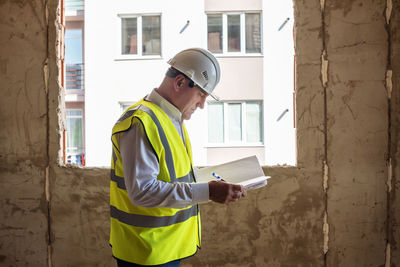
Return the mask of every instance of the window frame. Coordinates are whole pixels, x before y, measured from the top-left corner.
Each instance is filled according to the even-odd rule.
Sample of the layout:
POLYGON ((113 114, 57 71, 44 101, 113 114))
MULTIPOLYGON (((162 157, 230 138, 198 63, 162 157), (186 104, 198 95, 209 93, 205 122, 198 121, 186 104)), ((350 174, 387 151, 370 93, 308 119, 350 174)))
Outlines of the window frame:
POLYGON ((117 17, 116 30, 116 53, 115 60, 124 60, 145 59, 162 59, 163 49, 162 41, 163 39, 163 31, 162 27, 163 23, 162 13, 141 13, 139 14, 117 14, 116 19, 117 17), (160 55, 142 55, 142 32, 143 31, 142 24, 142 18, 148 16, 160 16, 160 55), (121 48, 122 46, 122 18, 137 18, 137 48, 138 46, 137 54, 122 54, 121 48))
POLYGON ((226 101, 218 101, 220 102, 212 101, 206 102, 206 110, 207 114, 206 119, 206 128, 207 136, 206 147, 263 147, 264 145, 264 100, 228 100, 226 101), (208 105, 211 103, 223 103, 223 117, 224 141, 217 143, 210 143, 208 137, 208 131, 209 127, 208 120, 208 105), (246 112, 246 107, 247 103, 259 103, 261 108, 260 113, 261 132, 260 136, 262 140, 259 142, 248 142, 247 139, 246 129, 247 125, 246 112), (242 136, 242 140, 238 142, 229 141, 229 125, 228 104, 237 104, 241 104, 241 112, 242 122, 241 120, 242 127, 241 132, 242 136))
POLYGON ((208 50, 208 15, 222 15, 222 53, 211 52, 216 56, 221 57, 227 56, 232 57, 232 56, 245 57, 258 57, 263 56, 263 22, 262 11, 258 10, 259 11, 252 11, 230 12, 205 12, 206 20, 206 28, 205 32, 206 36, 205 41, 206 39, 206 46, 208 50), (259 14, 260 18, 260 33, 261 37, 260 48, 260 53, 246 53, 246 19, 245 14, 259 14), (240 52, 228 52, 228 15, 240 15, 240 52))
POLYGON ((65 148, 66 155, 69 155, 68 150, 71 149, 79 150, 79 147, 68 147, 68 139, 69 129, 67 129, 67 124, 68 119, 81 119, 82 141, 82 148, 83 152, 81 153, 85 154, 85 150, 84 125, 84 110, 81 108, 66 108, 65 118, 66 124, 66 130, 67 130, 65 148), (81 115, 69 115, 67 114, 69 110, 76 110, 81 111, 81 115))

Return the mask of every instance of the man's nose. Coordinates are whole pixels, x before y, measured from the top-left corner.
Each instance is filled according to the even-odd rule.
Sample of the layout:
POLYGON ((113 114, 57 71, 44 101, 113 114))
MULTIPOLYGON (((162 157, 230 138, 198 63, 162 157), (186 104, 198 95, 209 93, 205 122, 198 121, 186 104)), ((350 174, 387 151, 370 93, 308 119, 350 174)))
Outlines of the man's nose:
POLYGON ((199 103, 199 107, 202 109, 204 108, 205 100, 207 99, 203 98, 202 98, 199 103))

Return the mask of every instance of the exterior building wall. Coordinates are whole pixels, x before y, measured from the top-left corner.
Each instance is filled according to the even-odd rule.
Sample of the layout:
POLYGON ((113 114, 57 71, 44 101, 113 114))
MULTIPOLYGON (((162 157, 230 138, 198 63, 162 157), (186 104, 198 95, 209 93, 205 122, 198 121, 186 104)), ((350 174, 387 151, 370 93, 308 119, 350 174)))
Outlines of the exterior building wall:
POLYGON ((279 164, 296 165, 296 131, 295 116, 296 108, 294 99, 295 89, 295 67, 294 56, 295 52, 294 33, 294 22, 293 1, 289 0, 281 1, 273 1, 263 0, 263 33, 265 37, 263 41, 264 53, 264 67, 263 71, 264 93, 264 121, 265 129, 264 133, 265 157, 265 164, 271 166, 279 164))
MULTIPOLYGON (((63 150, 65 154, 63 161, 75 164, 84 164, 85 148, 85 103, 84 105, 85 97, 84 79, 85 77, 85 64, 84 60, 85 46, 83 1, 75 1, 81 5, 74 8, 77 10, 70 10, 68 5, 65 9, 65 31, 72 30, 81 30, 81 52, 82 58, 80 62, 65 62, 64 75, 64 82, 63 86, 65 91, 65 101, 66 109, 77 109, 82 110, 82 127, 81 138, 82 146, 73 152, 69 152, 67 148, 69 146, 67 140, 63 146, 63 150), (71 85, 72 82, 76 85, 80 84, 81 85, 79 89, 71 89, 76 87, 71 85), (71 161, 71 158, 82 159, 78 161, 71 161), (74 71, 74 69, 80 69, 80 71, 74 71)), ((65 136, 72 135, 73 130, 66 127, 65 136)), ((65 50, 68 51, 68 44, 64 43, 65 50)), ((64 59, 68 61, 68 58, 64 59)))
POLYGON ((218 96, 223 100, 263 100, 263 57, 222 57, 222 56, 218 58, 221 69, 221 81, 216 90, 218 96))
POLYGON ((205 9, 207 12, 218 11, 226 11, 224 10, 233 11, 255 10, 262 10, 262 6, 263 2, 262 0, 251 0, 247 1, 235 0, 232 1, 228 0, 215 1, 211 0, 205 0, 204 3, 205 9))

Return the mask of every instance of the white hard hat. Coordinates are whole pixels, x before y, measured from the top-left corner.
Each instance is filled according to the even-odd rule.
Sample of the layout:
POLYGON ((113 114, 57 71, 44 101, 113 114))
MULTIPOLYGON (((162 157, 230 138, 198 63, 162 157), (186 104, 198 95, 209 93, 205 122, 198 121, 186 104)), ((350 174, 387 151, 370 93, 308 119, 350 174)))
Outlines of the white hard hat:
POLYGON ((204 49, 200 48, 191 48, 182 51, 177 54, 171 59, 168 62, 171 66, 184 74, 194 82, 198 86, 207 93, 212 96, 216 100, 220 99, 212 92, 220 80, 220 69, 219 64, 215 57, 208 51, 204 49))

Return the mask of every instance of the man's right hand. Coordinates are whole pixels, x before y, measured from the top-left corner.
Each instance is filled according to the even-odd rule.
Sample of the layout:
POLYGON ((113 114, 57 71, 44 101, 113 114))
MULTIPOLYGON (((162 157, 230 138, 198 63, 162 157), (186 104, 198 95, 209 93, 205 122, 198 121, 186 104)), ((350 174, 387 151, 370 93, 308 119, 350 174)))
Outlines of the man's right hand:
POLYGON ((229 183, 221 181, 210 181, 209 183, 208 181, 209 189, 209 196, 211 200, 215 202, 224 204, 228 204, 232 202, 236 202, 238 200, 242 197, 246 197, 247 193, 245 189, 242 185, 229 183))

